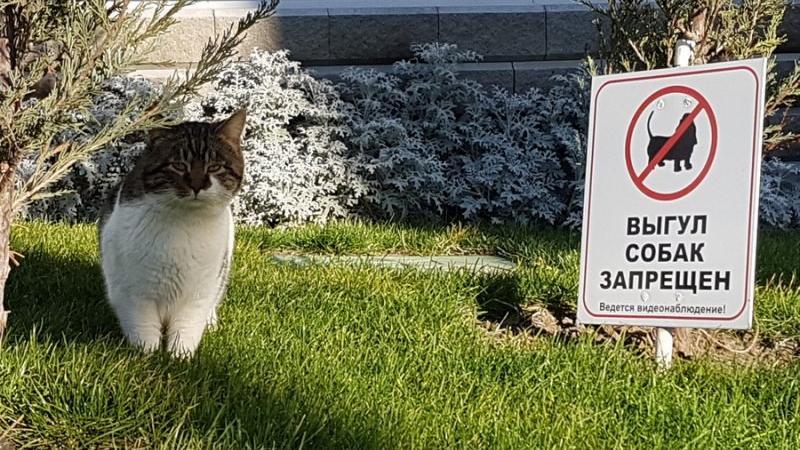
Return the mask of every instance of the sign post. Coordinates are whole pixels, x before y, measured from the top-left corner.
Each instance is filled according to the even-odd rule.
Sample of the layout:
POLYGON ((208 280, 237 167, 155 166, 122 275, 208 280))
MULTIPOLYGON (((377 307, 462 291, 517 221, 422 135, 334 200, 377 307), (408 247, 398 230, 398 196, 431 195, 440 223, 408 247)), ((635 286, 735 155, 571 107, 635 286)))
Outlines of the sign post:
MULTIPOLYGON (((651 326, 657 327, 656 357, 661 367, 669 367, 672 356, 672 329, 676 327, 749 329, 752 323, 755 258, 766 63, 765 58, 749 60, 597 77, 593 78, 588 145, 578 317, 580 323, 651 326)), ((691 42, 685 42, 686 49, 676 48, 676 64, 688 63, 691 42)))
MULTIPOLYGON (((674 329, 670 328, 656 328, 655 354, 656 362, 662 370, 670 368, 672 364, 673 348, 673 335, 674 329)), ((695 41, 680 39, 676 42, 673 65, 677 67, 686 67, 690 65, 694 54, 695 41)))

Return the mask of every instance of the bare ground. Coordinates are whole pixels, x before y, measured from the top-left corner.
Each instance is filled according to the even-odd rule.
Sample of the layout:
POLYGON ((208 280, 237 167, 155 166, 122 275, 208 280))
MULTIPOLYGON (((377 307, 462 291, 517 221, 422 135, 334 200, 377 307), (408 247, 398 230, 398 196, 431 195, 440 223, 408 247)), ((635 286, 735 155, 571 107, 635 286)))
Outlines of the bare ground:
MULTIPOLYGON (((544 337, 560 339, 569 342, 585 335, 591 336, 597 344, 616 343, 622 341, 623 345, 642 355, 653 356, 655 351, 655 329, 650 327, 616 326, 592 326, 576 325, 575 311, 567 309, 549 308, 539 305, 527 305, 507 309, 501 314, 494 312, 481 314, 478 319, 480 326, 490 334, 500 339, 512 337, 535 341, 544 337)), ((800 339, 793 337, 776 339, 760 336, 757 329, 747 331, 715 330, 681 328, 675 330, 674 347, 675 357, 687 360, 706 358, 715 361, 745 364, 773 365, 791 362, 800 357, 800 339)))

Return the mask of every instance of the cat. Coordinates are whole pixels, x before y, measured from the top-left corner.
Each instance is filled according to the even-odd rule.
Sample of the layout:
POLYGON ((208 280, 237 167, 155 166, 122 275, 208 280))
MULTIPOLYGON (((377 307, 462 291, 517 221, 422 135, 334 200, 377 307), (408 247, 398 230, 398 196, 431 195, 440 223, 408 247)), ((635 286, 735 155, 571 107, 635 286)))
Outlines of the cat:
POLYGON ((206 329, 217 325, 217 307, 226 290, 233 252, 234 230, 231 203, 240 189, 244 171, 244 162, 240 143, 247 113, 241 109, 225 120, 217 123, 185 122, 170 128, 151 130, 148 146, 117 189, 99 223, 101 262, 108 299, 126 339, 131 343, 149 352, 160 349, 165 337, 167 350, 176 357, 192 357, 206 329))
MULTIPOLYGON (((693 121, 689 126, 686 131, 678 140, 663 159, 657 165, 663 167, 665 164, 664 160, 672 160, 674 173, 682 170, 681 161, 686 170, 692 170, 691 159, 694 147, 698 143, 695 123, 693 121)), ((655 111, 651 111, 647 123, 647 128, 650 140, 647 147, 648 161, 651 162, 656 155, 670 138, 672 136, 654 136, 651 130, 651 121, 655 111)), ((678 123, 678 126, 691 115, 687 113, 683 115, 678 123)))

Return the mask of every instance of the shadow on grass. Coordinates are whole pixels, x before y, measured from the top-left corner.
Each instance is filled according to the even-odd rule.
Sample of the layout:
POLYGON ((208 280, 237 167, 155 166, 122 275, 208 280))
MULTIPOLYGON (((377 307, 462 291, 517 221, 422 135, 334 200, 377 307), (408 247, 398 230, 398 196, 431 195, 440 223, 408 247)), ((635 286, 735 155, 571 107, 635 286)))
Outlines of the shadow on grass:
MULTIPOLYGON (((477 320, 486 322, 497 328, 510 331, 515 334, 525 332, 537 332, 531 318, 530 308, 533 303, 525 294, 520 286, 518 274, 501 274, 499 275, 484 275, 479 277, 478 281, 480 290, 476 297, 478 308, 477 320)), ((547 311, 554 319, 560 322, 566 319, 574 323, 575 315, 574 306, 559 298, 555 298, 535 303, 537 307, 547 311)))
POLYGON ((500 275, 496 276, 483 276, 478 280, 482 288, 476 297, 478 308, 478 320, 490 322, 498 327, 518 332, 523 327, 522 314, 522 306, 526 300, 519 290, 516 275, 500 275))
POLYGON ((64 340, 68 342, 91 342, 103 337, 122 338, 113 313, 105 299, 104 287, 99 261, 93 261, 85 255, 54 254, 45 250, 41 245, 24 250, 25 258, 20 266, 12 270, 7 287, 6 306, 11 312, 9 320, 8 340, 26 339, 35 328, 39 336, 50 338, 55 341, 64 340))
POLYGON ((757 269, 757 283, 761 285, 770 279, 777 278, 790 279, 800 274, 800 230, 780 230, 767 228, 759 232, 758 241, 756 271, 757 269))
POLYGON ((275 229, 245 226, 238 229, 237 240, 253 245, 263 252, 290 251, 308 253, 335 254, 383 254, 438 255, 489 254, 524 259, 548 253, 551 257, 577 251, 580 244, 580 232, 561 230, 548 225, 535 226, 509 225, 483 225, 451 223, 415 225, 404 222, 392 222, 361 219, 350 221, 329 223, 325 225, 312 225, 296 228, 275 229))
POLYGON ((233 448, 304 448, 376 448, 379 434, 379 420, 339 416, 334 410, 343 406, 327 403, 334 399, 321 400, 325 395, 319 395, 313 379, 306 378, 293 380, 291 385, 282 384, 277 387, 272 380, 253 376, 254 372, 247 369, 247 364, 262 364, 257 361, 243 362, 238 352, 226 354, 203 355, 183 374, 187 388, 186 393, 191 400, 198 401, 192 409, 187 424, 192 431, 202 436, 206 436, 209 441, 233 448), (200 390, 196 389, 198 380, 202 380, 200 390))
POLYGON ((522 293, 517 276, 510 274, 496 277, 489 277, 482 279, 482 289, 476 299, 479 309, 478 319, 486 330, 492 333, 499 332, 500 339, 509 334, 513 336, 525 336, 531 338, 547 338, 552 343, 559 346, 577 345, 583 335, 596 345, 620 344, 625 348, 637 354, 642 354, 650 338, 648 330, 628 328, 621 332, 611 331, 602 327, 577 327, 575 304, 558 297, 541 302, 532 302, 522 293))
MULTIPOLYGON (((314 404, 313 388, 314 380, 297 380, 295 385, 276 387, 270 385, 270 380, 252 376, 259 370, 246 370, 261 364, 239 351, 215 351, 210 348, 202 349, 195 359, 187 362, 174 360, 162 353, 144 357, 124 344, 113 354, 102 356, 110 361, 133 358, 133 372, 120 377, 142 377, 147 385, 140 388, 156 391, 178 389, 162 396, 163 404, 147 405, 162 423, 154 425, 162 430, 180 429, 182 434, 198 438, 203 442, 238 448, 296 448, 312 445, 317 448, 374 448, 374 437, 378 435, 377 424, 373 431, 359 427, 348 426, 345 420, 314 404)), ((7 288, 7 306, 12 312, 5 345, 25 344, 35 332, 36 340, 57 343, 52 352, 64 351, 62 344, 91 348, 96 344, 119 342, 123 339, 112 311, 105 300, 100 265, 85 254, 54 254, 38 246, 24 248, 25 258, 23 264, 13 270, 7 288)), ((70 417, 67 411, 61 421, 81 423, 87 418, 70 417)), ((111 402, 122 408, 133 399, 122 397, 111 402)), ((151 425, 142 423, 129 445, 138 442, 135 437, 151 425)), ((111 391, 113 386, 99 386, 111 391)))
MULTIPOLYGON (((550 338, 555 345, 572 345, 585 337, 596 345, 618 345, 638 355, 652 356, 656 344, 652 327, 637 326, 577 325, 575 305, 571 299, 557 295, 551 298, 535 299, 526 294, 519 273, 480 277, 476 282, 479 290, 475 298, 478 308, 477 318, 484 329, 501 339, 508 335, 532 338, 550 338)), ((746 331, 735 332, 725 331, 707 331, 692 329, 677 329, 675 336, 675 353, 683 359, 708 359, 718 361, 747 361, 771 364, 796 361, 800 353, 800 345, 795 338, 782 337, 779 342, 768 336, 759 337, 758 332, 746 331)), ((775 264, 774 268, 779 269, 771 275, 778 278, 795 277, 794 267, 775 264)))

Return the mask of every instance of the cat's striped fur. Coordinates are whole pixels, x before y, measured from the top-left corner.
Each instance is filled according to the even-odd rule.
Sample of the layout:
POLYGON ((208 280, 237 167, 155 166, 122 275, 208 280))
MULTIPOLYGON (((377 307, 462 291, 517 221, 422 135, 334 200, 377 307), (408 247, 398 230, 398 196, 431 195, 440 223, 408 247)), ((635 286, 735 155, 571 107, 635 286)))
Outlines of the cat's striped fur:
POLYGON ((226 289, 233 251, 234 233, 231 203, 241 184, 244 168, 240 144, 245 118, 244 110, 219 123, 187 122, 174 127, 151 132, 148 146, 113 197, 111 206, 100 222, 100 239, 102 266, 108 298, 126 338, 132 343, 148 351, 159 349, 165 337, 168 351, 179 356, 192 356, 197 348, 206 327, 216 325, 216 308, 226 289))

